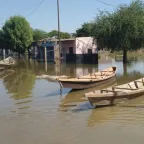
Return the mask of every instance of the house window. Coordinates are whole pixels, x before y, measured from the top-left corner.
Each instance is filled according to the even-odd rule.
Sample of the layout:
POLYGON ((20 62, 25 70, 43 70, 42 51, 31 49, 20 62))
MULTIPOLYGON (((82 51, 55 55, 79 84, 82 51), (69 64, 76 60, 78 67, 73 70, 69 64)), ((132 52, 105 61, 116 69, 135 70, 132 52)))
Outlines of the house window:
POLYGON ((92 49, 88 49, 88 54, 92 54, 92 49))
POLYGON ((69 54, 73 54, 73 47, 69 47, 69 54))

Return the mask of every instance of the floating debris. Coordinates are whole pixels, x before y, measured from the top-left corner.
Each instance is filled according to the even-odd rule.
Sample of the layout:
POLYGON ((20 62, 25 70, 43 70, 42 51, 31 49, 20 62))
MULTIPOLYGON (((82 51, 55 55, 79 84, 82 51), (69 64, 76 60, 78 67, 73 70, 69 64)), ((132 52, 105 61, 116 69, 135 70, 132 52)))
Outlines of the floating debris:
POLYGON ((39 75, 41 76, 36 76, 36 79, 46 79, 50 81, 56 81, 60 78, 68 78, 69 76, 64 75, 60 76, 56 76, 48 75, 39 75))

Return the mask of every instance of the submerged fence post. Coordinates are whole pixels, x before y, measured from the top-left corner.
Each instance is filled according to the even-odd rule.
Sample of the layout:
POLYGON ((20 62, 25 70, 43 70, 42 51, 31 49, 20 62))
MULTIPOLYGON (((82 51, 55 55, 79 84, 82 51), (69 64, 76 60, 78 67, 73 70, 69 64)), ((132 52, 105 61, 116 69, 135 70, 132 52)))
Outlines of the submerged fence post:
POLYGON ((45 45, 45 68, 47 72, 47 50, 45 45))

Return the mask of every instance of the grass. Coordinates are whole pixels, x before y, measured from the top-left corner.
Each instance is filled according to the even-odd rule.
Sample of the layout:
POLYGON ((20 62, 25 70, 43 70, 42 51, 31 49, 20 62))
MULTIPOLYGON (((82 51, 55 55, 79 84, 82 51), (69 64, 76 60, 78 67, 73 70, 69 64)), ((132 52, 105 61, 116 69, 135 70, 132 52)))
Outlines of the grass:
MULTIPOLYGON (((144 52, 142 51, 128 51, 127 54, 128 59, 131 58, 137 57, 140 58, 144 58, 144 52)), ((114 57, 122 57, 123 56, 123 52, 122 51, 118 51, 120 52, 109 53, 109 56, 114 57)))

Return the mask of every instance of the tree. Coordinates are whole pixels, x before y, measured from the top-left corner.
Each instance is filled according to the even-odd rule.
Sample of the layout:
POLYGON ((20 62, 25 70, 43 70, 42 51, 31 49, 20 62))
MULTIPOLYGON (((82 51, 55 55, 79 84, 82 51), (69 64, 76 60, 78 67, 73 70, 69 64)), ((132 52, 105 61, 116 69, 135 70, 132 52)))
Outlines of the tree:
POLYGON ((70 37, 74 37, 73 38, 77 36, 77 35, 78 34, 74 33, 69 34, 72 36, 70 37))
POLYGON ((32 30, 29 24, 24 17, 18 16, 12 16, 14 17, 10 17, 10 19, 5 22, 5 24, 2 29, 3 30, 4 38, 5 39, 7 44, 6 47, 12 49, 14 51, 19 53, 20 54, 24 53, 25 51, 32 42, 33 40, 33 35, 32 30))
POLYGON ((95 40, 99 46, 102 42, 104 46, 104 47, 114 50, 123 50, 123 61, 124 63, 127 62, 127 51, 134 50, 141 48, 143 46, 144 38, 144 2, 140 0, 135 0, 137 1, 133 1, 130 5, 120 5, 116 10, 114 13, 104 12, 100 12, 97 16, 94 23, 93 29, 93 33, 95 40))
POLYGON ((40 40, 44 38, 47 38, 48 37, 48 33, 42 30, 38 29, 33 29, 33 40, 36 41, 40 40))
POLYGON ((3 49, 5 46, 4 38, 3 33, 2 29, 1 31, 0 29, 0 49, 3 49))
POLYGON ((82 27, 76 30, 76 36, 79 37, 83 37, 92 36, 93 24, 92 22, 88 22, 90 23, 85 23, 81 26, 82 27))
MULTIPOLYGON (((69 33, 65 32, 60 32, 60 38, 63 39, 67 39, 71 37, 69 33)), ((47 36, 52 37, 57 37, 58 39, 58 31, 57 30, 53 30, 47 34, 49 35, 47 36)))

